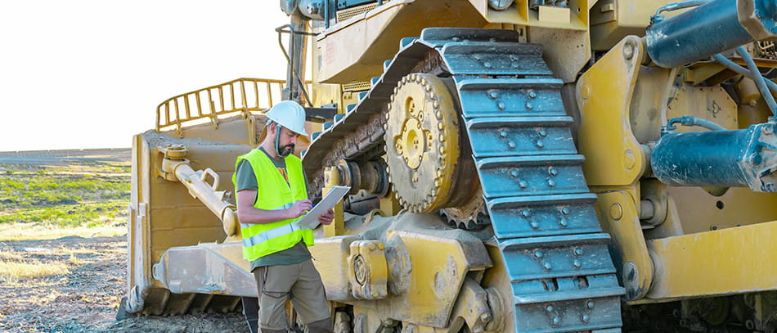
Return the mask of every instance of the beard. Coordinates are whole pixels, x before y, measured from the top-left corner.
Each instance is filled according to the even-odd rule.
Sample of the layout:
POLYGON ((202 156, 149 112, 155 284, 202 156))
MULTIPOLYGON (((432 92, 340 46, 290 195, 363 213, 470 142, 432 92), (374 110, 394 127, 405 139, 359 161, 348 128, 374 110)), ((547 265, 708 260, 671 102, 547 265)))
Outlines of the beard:
POLYGON ((295 148, 295 145, 293 144, 288 144, 288 145, 281 147, 280 151, 278 152, 281 157, 285 157, 293 153, 295 148))

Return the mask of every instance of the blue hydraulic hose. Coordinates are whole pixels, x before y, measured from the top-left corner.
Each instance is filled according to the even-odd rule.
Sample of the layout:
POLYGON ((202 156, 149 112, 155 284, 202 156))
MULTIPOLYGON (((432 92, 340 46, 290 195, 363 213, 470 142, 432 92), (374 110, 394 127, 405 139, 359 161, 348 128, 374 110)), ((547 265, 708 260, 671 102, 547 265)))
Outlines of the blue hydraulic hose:
POLYGON ((745 61, 762 96, 766 102, 773 114, 773 115, 777 116, 777 103, 768 88, 766 82, 765 78, 763 77, 753 59, 744 47, 740 46, 735 50, 745 61))

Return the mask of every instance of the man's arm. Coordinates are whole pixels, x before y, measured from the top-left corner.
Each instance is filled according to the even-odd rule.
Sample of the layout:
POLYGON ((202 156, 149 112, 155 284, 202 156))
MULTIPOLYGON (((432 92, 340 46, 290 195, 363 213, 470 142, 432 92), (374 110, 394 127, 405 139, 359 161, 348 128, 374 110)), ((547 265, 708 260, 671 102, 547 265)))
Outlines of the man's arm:
POLYGON ((286 219, 293 218, 303 215, 303 213, 311 208, 311 202, 308 200, 301 200, 294 203, 291 208, 276 210, 262 210, 254 207, 254 203, 257 195, 257 191, 249 190, 238 191, 237 200, 237 213, 240 223, 249 224, 261 224, 274 222, 286 219))

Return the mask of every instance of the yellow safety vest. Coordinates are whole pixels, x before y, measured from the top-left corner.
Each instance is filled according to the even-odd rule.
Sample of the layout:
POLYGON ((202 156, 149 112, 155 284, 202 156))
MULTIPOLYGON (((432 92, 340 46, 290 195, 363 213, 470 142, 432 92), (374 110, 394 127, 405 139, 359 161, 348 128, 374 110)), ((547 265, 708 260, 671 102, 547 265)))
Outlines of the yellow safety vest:
MULTIPOLYGON (((250 164, 257 179, 258 189, 254 207, 263 210, 276 210, 289 208, 295 201, 308 199, 302 164, 299 158, 291 154, 285 157, 285 161, 288 180, 287 182, 267 155, 259 149, 255 149, 250 152, 237 158, 235 171, 242 160, 247 160, 250 164)), ((299 227, 296 223, 301 217, 260 224, 241 224, 241 231, 243 246, 243 257, 249 261, 253 261, 264 256, 291 248, 303 239, 307 246, 313 246, 314 238, 312 230, 299 227)), ((233 184, 237 192, 236 174, 232 174, 233 184)))

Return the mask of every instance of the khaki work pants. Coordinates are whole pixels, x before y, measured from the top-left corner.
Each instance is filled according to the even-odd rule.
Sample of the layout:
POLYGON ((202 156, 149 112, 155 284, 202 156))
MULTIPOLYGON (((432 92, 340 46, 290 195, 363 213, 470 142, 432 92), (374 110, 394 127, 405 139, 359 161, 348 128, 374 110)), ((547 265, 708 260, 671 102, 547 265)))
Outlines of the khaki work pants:
POLYGON ((307 326, 309 333, 328 333, 333 331, 328 304, 326 300, 324 288, 319 274, 310 259, 298 264, 258 267, 253 272, 257 283, 259 302, 259 326, 262 333, 284 333, 288 331, 288 322, 285 309, 286 301, 291 300, 294 308, 302 321, 307 326))

